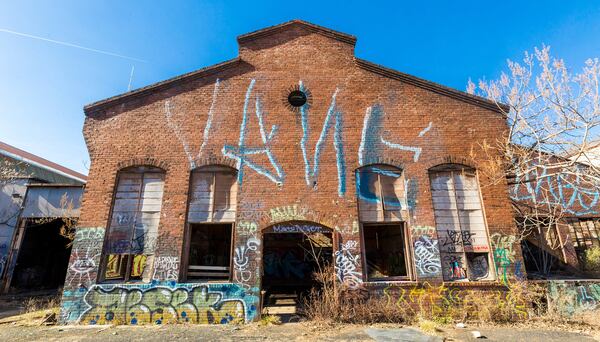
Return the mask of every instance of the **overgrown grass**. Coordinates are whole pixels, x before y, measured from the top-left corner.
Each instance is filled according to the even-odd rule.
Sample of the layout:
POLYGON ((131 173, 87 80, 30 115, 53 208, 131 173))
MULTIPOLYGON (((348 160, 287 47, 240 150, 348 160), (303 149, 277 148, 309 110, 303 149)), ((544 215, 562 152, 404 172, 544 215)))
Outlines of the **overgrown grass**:
POLYGON ((27 298, 24 302, 24 309, 25 313, 28 313, 45 310, 58 308, 60 305, 60 296, 52 296, 50 297, 31 297, 27 298))
POLYGON ((485 322, 516 322, 543 315, 546 311, 545 298, 545 287, 520 281, 514 281, 504 288, 483 289, 451 288, 443 284, 432 285, 428 284, 413 285, 408 287, 389 286, 378 293, 361 289, 348 290, 335 283, 335 273, 329 269, 314 275, 315 279, 321 285, 319 289, 313 289, 302 304, 302 313, 313 321, 367 324, 376 323, 395 323, 418 324, 422 322, 433 322, 433 324, 445 324, 470 321, 485 322))

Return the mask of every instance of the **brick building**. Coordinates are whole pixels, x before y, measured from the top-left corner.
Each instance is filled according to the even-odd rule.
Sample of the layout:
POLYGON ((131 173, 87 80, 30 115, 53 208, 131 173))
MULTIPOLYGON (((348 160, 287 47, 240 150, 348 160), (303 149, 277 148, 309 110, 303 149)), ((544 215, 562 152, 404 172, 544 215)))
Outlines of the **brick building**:
POLYGON ((270 296, 283 293, 299 293, 313 286, 311 276, 317 264, 331 262, 339 282, 349 288, 376 288, 382 284, 413 285, 434 282, 457 286, 497 286, 514 274, 523 272, 520 246, 515 242, 515 231, 507 184, 493 184, 478 171, 479 163, 493 157, 481 151, 481 144, 502 135, 508 127, 496 103, 361 60, 354 55, 355 37, 298 20, 239 36, 239 56, 234 59, 85 106, 84 136, 92 159, 71 264, 63 296, 61 320, 66 323, 159 323, 173 320, 200 323, 225 323, 235 319, 256 320, 270 296))

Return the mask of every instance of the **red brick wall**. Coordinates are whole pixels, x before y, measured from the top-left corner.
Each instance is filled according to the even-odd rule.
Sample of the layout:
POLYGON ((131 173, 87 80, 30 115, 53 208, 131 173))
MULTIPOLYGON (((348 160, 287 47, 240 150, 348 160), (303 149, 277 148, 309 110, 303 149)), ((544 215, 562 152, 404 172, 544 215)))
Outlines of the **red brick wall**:
MULTIPOLYGON (((84 134, 92 160, 80 220, 80 227, 107 227, 116 176, 119 169, 129 165, 148 164, 164 167, 166 174, 157 255, 182 256, 190 167, 186 148, 196 165, 218 163, 236 166, 236 161, 223 155, 223 145, 237 146, 246 95, 250 84, 254 80, 247 111, 246 146, 263 147, 255 110, 256 97, 262 105, 265 130, 269 133, 272 125, 279 126, 269 147, 285 176, 280 186, 246 166, 238 197, 238 221, 256 219, 259 230, 272 224, 271 209, 286 206, 295 206, 307 220, 320 222, 338 232, 337 243, 360 239, 356 223, 358 213, 353 172, 360 166, 358 158, 365 113, 370 106, 380 105, 383 110, 379 129, 382 136, 391 143, 421 148, 418 160, 413 152, 376 144, 367 162, 382 162, 403 168, 406 179, 414 183, 414 207, 410 212, 409 226, 435 226, 428 174, 429 167, 448 162, 460 162, 478 168, 473 160, 485 160, 480 143, 496 139, 507 130, 503 117, 495 111, 449 96, 372 72, 358 66, 353 54, 354 45, 308 31, 299 26, 294 26, 282 32, 243 43, 240 47, 241 62, 212 74, 125 100, 118 104, 89 114, 85 121, 84 134), (287 94, 300 80, 311 92, 311 104, 308 114, 307 156, 313 166, 315 148, 336 89, 336 104, 329 131, 321 150, 316 186, 307 186, 301 144, 303 134, 301 114, 288 109, 287 94), (345 193, 339 196, 338 163, 334 141, 337 116, 345 167, 345 193), (202 153, 198 154, 212 106, 212 123, 202 153), (170 107, 171 119, 167 119, 166 105, 170 107), (430 123, 432 128, 419 136, 430 123)), ((482 186, 490 182, 480 175, 483 204, 490 234, 515 235, 506 183, 482 186)), ((275 169, 264 153, 247 158, 275 175, 275 169)), ((253 269, 248 286, 260 286, 259 271, 253 269)), ((236 233, 235 246, 245 246, 250 236, 236 233)), ((515 262, 521 262, 520 247, 514 244, 515 262)), ((260 250, 253 257, 254 264, 260 266, 260 250)))

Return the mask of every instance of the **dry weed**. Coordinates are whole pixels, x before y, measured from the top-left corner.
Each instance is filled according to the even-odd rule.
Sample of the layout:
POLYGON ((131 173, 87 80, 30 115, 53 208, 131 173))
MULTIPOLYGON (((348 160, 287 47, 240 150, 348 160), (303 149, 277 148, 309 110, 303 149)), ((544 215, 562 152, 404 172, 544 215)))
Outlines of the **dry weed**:
POLYGON ((542 317, 547 314, 546 292, 543 286, 515 280, 502 289, 491 290, 450 288, 443 284, 437 286, 421 285, 409 290, 402 289, 396 296, 371 294, 365 290, 349 290, 336 283, 334 271, 327 269, 313 276, 321 285, 319 289, 313 289, 303 302, 302 313, 314 322, 326 323, 331 322, 364 324, 379 323, 417 323, 430 321, 437 325, 468 321, 493 323, 510 322, 517 322, 534 317, 542 317))

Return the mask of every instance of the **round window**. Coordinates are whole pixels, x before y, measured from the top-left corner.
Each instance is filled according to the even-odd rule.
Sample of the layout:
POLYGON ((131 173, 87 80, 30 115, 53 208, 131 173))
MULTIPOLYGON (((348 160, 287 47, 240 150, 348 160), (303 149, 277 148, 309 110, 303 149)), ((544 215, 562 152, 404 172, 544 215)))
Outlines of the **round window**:
POLYGON ((306 104, 307 100, 307 96, 303 91, 299 90, 294 90, 288 94, 288 101, 291 106, 296 107, 300 107, 306 104))

